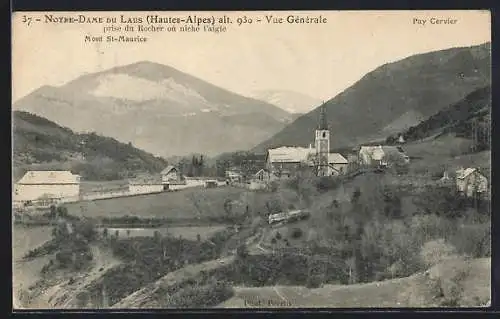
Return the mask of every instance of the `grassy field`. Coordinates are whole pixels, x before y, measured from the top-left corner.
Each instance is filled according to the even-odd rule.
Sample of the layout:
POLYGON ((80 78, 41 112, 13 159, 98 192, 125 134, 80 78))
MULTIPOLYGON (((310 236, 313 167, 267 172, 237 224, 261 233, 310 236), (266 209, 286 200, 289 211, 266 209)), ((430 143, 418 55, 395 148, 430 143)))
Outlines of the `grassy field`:
POLYGON ((406 153, 412 158, 410 168, 411 173, 419 174, 434 173, 446 169, 453 171, 457 169, 461 166, 466 167, 472 167, 491 168, 491 151, 484 151, 472 154, 466 154, 471 145, 471 140, 446 135, 435 139, 428 139, 407 144, 403 146, 406 153))
POLYGON ((224 212, 224 204, 226 200, 240 200, 243 193, 248 192, 243 189, 228 187, 222 187, 213 189, 195 188, 182 190, 182 191, 117 198, 65 204, 69 213, 77 216, 98 217, 96 216, 114 217, 127 215, 132 216, 166 218, 191 218, 209 216, 221 216, 224 212))
POLYGON ((440 264, 430 269, 428 276, 422 273, 415 274, 409 277, 370 283, 344 286, 338 285, 325 285, 320 288, 311 289, 303 287, 291 286, 256 287, 235 287, 235 296, 218 306, 223 308, 242 307, 255 307, 255 301, 260 301, 264 304, 259 307, 309 307, 347 307, 433 307, 440 306, 443 299, 454 295, 460 306, 478 306, 490 299, 491 286, 490 281, 491 258, 484 258, 470 261, 456 260, 440 264), (450 279, 458 272, 466 270, 466 275, 460 279, 454 280, 450 279), (436 285, 439 281, 445 297, 439 297, 439 289, 436 285))
POLYGON ((149 237, 153 236, 156 231, 163 235, 167 235, 168 234, 177 237, 183 236, 181 237, 188 240, 197 240, 197 235, 199 234, 201 240, 205 240, 210 237, 217 232, 225 229, 225 226, 194 226, 192 227, 185 227, 151 228, 147 229, 143 228, 108 228, 108 232, 111 234, 115 234, 115 231, 118 230, 120 238, 136 237, 149 237), (129 230, 129 233, 126 231, 129 230))

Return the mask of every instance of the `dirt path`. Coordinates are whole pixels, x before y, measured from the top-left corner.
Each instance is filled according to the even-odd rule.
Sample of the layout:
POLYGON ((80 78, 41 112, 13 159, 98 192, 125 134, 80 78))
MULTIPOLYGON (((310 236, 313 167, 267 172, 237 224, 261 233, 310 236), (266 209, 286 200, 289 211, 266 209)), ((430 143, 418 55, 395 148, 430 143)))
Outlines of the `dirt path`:
POLYGON ((94 262, 95 262, 90 271, 75 279, 75 282, 70 285, 68 280, 58 292, 50 299, 54 301, 54 306, 58 308, 73 308, 78 307, 76 297, 80 293, 86 290, 87 287, 93 282, 99 278, 110 269, 120 264, 120 261, 113 256, 111 252, 97 245, 91 245, 91 249, 94 262))
POLYGON ((78 307, 76 297, 80 292, 85 291, 90 284, 101 277, 106 271, 118 265, 120 261, 112 256, 111 252, 104 249, 98 245, 91 245, 91 249, 94 262, 90 270, 82 273, 76 273, 71 275, 67 274, 62 276, 58 283, 41 290, 36 296, 32 296, 28 308, 33 309, 55 309, 74 308, 78 307), (71 278, 73 279, 71 283, 71 278))

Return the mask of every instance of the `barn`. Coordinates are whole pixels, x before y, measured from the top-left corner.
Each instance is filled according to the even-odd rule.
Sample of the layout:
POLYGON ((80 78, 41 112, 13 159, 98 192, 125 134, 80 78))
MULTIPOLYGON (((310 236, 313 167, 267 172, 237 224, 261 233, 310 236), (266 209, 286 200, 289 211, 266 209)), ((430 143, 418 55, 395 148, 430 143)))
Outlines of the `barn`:
POLYGON ((169 165, 160 173, 162 182, 165 184, 173 182, 179 182, 180 180, 180 175, 178 169, 172 165, 169 165))
POLYGON ((487 194, 488 190, 488 180, 478 169, 474 168, 469 168, 465 169, 461 168, 456 173, 456 182, 457 190, 462 193, 468 197, 471 197, 478 193, 481 194, 487 194))
POLYGON ((80 194, 80 176, 72 173, 69 171, 28 171, 14 186, 13 200, 21 202, 43 200, 47 200, 51 201, 56 200, 71 199, 78 198, 80 194))

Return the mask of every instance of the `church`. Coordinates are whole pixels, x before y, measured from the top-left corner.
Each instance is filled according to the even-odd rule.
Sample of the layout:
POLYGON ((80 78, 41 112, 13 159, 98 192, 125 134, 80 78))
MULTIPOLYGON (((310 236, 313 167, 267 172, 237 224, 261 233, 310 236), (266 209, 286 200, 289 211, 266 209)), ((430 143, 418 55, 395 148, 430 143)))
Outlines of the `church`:
POLYGON ((268 150, 266 157, 266 169, 278 177, 291 177, 298 169, 306 167, 311 168, 316 171, 318 176, 331 176, 343 174, 347 171, 348 161, 339 153, 330 153, 330 132, 327 124, 326 115, 326 109, 324 105, 320 108, 320 119, 315 134, 314 148, 312 144, 307 147, 302 147, 284 146, 268 150))

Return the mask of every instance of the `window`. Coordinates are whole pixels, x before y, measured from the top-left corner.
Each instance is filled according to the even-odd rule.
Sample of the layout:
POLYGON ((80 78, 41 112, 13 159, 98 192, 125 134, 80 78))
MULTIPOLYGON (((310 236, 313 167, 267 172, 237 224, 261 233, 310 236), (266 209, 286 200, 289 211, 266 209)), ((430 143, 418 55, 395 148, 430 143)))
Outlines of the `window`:
POLYGON ((326 138, 326 132, 323 132, 323 136, 321 137, 326 138))

